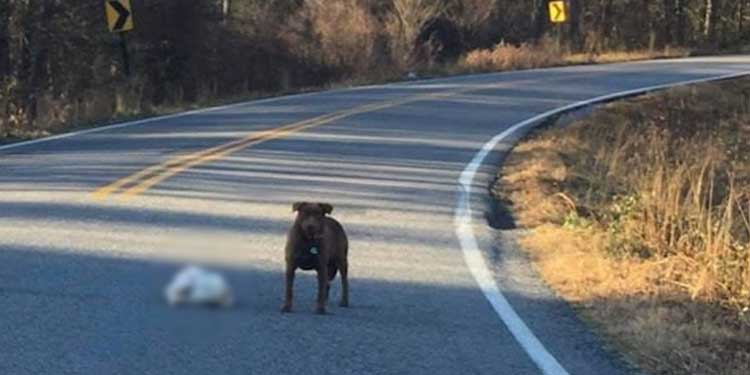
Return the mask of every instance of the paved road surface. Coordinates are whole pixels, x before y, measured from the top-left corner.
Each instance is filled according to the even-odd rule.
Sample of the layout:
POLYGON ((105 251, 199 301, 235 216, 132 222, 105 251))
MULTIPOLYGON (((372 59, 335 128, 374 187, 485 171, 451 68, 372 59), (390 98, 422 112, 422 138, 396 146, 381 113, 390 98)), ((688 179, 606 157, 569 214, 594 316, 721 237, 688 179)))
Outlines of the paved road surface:
MULTIPOLYGON (((539 374, 537 365, 513 337, 483 295, 465 262, 454 226, 458 178, 480 148, 496 134, 534 115, 578 101, 629 89, 716 76, 748 70, 749 57, 725 57, 555 69, 461 77, 318 93, 254 102, 0 150, 0 374, 539 374), (292 218, 291 203, 298 200, 326 201, 336 206, 333 213, 347 228, 351 241, 352 309, 341 309, 332 302, 329 316, 313 315, 314 280, 311 274, 298 277, 295 314, 281 315, 283 235, 292 218), (161 290, 174 271, 187 261, 208 264, 226 273, 240 301, 236 309, 225 311, 197 309, 172 310, 163 303, 161 290)), ((526 264, 509 249, 482 245, 502 291, 546 349, 569 374, 623 374, 628 373, 572 315, 567 307, 536 283, 526 264)), ((506 144, 501 144, 478 170, 480 176, 490 176, 506 144)), ((493 234, 485 224, 476 225, 479 237, 493 234)), ((476 194, 475 211, 481 221, 481 194, 476 194)), ((338 299, 339 284, 334 284, 332 299, 338 299)))

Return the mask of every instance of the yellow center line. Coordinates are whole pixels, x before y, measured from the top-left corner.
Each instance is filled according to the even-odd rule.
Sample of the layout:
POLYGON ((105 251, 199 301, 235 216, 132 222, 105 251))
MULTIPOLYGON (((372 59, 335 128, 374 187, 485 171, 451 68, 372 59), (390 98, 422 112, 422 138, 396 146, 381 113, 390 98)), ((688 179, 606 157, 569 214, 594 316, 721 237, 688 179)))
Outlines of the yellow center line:
POLYGON ((187 155, 180 156, 142 170, 117 180, 99 188, 91 194, 92 198, 98 200, 103 200, 121 190, 121 199, 128 199, 136 196, 146 191, 157 184, 192 167, 222 158, 242 149, 271 140, 280 138, 302 130, 326 124, 358 114, 375 111, 403 104, 414 99, 410 98, 398 101, 391 101, 365 105, 356 108, 328 114, 286 125, 279 128, 255 132, 243 138, 229 142, 187 155))
POLYGON ((316 123, 287 129, 278 129, 267 131, 232 145, 210 153, 204 153, 198 157, 192 158, 183 163, 166 169, 161 173, 145 179, 140 183, 124 191, 121 195, 122 199, 129 199, 142 193, 159 183, 171 177, 195 166, 219 159, 245 148, 265 142, 274 139, 280 138, 303 129, 317 125, 316 123))
POLYGON ((91 193, 91 197, 96 200, 103 200, 120 192, 119 199, 129 199, 143 193, 152 187, 173 176, 198 165, 207 163, 227 156, 240 150, 271 140, 280 138, 307 129, 327 124, 359 114, 377 111, 419 101, 449 97, 483 89, 507 85, 502 83, 471 86, 445 92, 415 95, 407 98, 386 101, 364 105, 350 109, 323 115, 282 126, 278 128, 253 132, 244 137, 200 151, 186 155, 179 156, 124 177, 97 189, 91 193))

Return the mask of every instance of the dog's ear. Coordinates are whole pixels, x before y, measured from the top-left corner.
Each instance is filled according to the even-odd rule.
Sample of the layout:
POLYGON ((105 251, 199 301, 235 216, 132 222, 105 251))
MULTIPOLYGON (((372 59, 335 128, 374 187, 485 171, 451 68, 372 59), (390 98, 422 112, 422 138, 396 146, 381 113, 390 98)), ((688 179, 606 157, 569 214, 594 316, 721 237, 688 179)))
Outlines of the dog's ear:
POLYGON ((294 212, 299 211, 299 209, 307 202, 295 202, 292 207, 293 211, 294 212))
POLYGON ((329 204, 325 203, 319 203, 320 208, 323 210, 324 214, 329 214, 332 212, 333 208, 333 206, 329 204))

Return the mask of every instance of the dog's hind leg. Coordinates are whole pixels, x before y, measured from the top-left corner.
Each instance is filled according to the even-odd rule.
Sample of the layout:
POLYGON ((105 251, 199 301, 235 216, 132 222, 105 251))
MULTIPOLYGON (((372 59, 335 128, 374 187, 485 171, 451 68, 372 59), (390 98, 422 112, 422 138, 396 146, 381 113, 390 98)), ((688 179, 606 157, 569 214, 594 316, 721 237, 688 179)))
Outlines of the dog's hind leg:
POLYGON ((342 293, 341 300, 339 305, 343 307, 349 307, 349 295, 348 272, 348 261, 345 259, 339 262, 339 266, 341 275, 342 289, 342 293))
POLYGON ((331 282, 335 279, 338 269, 335 262, 334 264, 333 262, 328 265, 328 283, 326 292, 327 294, 326 299, 327 301, 330 294, 331 282))
POLYGON ((330 263, 328 266, 328 278, 329 282, 335 279, 338 269, 338 267, 336 263, 330 263))

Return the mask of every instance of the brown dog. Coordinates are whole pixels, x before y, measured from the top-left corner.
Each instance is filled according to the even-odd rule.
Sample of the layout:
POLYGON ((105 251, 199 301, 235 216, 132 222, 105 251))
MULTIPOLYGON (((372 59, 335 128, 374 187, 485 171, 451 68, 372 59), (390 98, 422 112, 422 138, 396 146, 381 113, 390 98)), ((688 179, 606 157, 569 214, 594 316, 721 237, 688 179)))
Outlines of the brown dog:
POLYGON ((348 292, 348 240, 343 228, 336 220, 326 215, 330 214, 334 208, 329 204, 321 203, 298 202, 293 204, 293 211, 297 212, 296 218, 288 232, 285 253, 286 266, 285 279, 285 297, 281 312, 290 312, 292 308, 294 274, 297 268, 305 270, 317 270, 318 292, 316 308, 315 312, 324 315, 330 288, 330 283, 335 277, 338 270, 341 274, 342 292, 340 306, 347 307, 349 303, 348 292))

